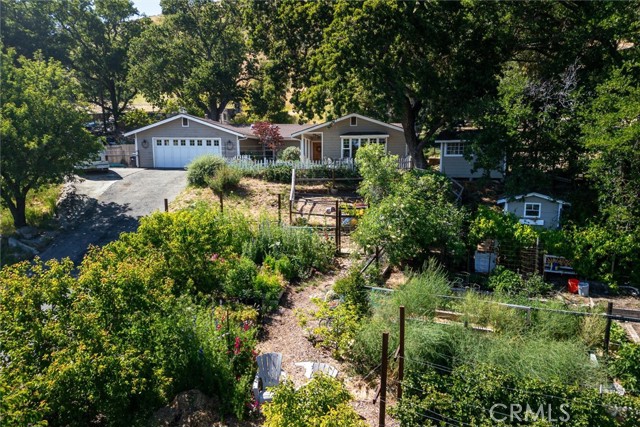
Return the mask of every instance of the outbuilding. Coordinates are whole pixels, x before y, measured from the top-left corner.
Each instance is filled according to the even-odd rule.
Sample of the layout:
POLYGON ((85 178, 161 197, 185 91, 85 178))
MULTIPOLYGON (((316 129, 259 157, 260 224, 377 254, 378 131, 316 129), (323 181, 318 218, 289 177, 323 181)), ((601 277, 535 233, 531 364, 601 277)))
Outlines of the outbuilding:
POLYGON ((565 206, 570 206, 570 203, 541 193, 532 192, 530 193, 501 198, 496 203, 500 205, 504 205, 504 213, 511 212, 517 216, 522 224, 539 226, 551 229, 556 229, 560 227, 562 213, 565 206))

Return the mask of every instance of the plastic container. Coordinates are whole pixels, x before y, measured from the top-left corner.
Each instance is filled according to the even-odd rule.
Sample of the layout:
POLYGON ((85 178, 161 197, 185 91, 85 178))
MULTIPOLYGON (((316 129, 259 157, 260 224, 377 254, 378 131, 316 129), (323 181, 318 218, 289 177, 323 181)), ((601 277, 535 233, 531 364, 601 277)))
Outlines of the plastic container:
POLYGON ((587 297, 589 296, 589 283, 587 282, 579 282, 578 287, 578 293, 580 296, 587 297))
POLYGON ((579 280, 575 278, 572 278, 568 280, 568 291, 571 293, 577 294, 579 290, 579 285, 580 281, 579 280))

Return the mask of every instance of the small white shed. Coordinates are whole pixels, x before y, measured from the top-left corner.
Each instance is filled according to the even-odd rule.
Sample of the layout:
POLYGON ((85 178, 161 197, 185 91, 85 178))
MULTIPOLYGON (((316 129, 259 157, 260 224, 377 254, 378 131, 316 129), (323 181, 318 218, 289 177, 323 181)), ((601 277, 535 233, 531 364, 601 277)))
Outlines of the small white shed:
POLYGON ((531 193, 502 198, 497 201, 497 204, 504 205, 504 212, 511 212, 517 216, 522 224, 539 226, 551 229, 556 229, 560 227, 560 221, 563 210, 565 206, 570 206, 570 203, 541 193, 531 192, 531 193))

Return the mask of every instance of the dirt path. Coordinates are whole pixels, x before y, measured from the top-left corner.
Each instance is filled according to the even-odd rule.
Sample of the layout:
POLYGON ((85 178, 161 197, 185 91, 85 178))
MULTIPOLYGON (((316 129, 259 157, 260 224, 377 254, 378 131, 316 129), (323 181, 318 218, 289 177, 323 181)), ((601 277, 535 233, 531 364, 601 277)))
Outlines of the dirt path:
MULTIPOLYGON (((348 365, 335 360, 329 353, 312 345, 305 336, 304 330, 299 324, 295 313, 295 309, 307 310, 314 309, 315 305, 310 300, 315 297, 324 298, 325 294, 331 289, 336 279, 343 275, 348 269, 351 260, 345 258, 338 258, 339 267, 334 271, 315 280, 307 286, 296 288, 289 288, 282 298, 279 310, 266 320, 263 337, 257 347, 259 353, 276 352, 283 353, 283 369, 289 379, 293 381, 296 386, 302 385, 309 381, 304 375, 304 369, 295 365, 295 363, 308 361, 329 363, 340 371, 338 377, 344 381, 346 386, 354 397, 353 406, 358 413, 372 426, 377 426, 379 414, 377 404, 371 403, 376 391, 365 384, 358 376, 352 376, 348 365)), ((386 424, 390 426, 396 424, 387 416, 386 424)))

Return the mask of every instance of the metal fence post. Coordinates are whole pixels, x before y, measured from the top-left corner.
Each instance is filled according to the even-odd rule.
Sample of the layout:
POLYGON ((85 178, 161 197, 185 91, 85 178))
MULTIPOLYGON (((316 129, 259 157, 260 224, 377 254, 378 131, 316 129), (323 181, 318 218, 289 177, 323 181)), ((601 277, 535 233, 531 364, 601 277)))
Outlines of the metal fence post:
POLYGON ((388 352, 388 348, 389 332, 383 332, 382 339, 381 369, 380 397, 379 406, 379 427, 385 427, 386 405, 386 398, 387 376, 388 352))
POLYGON ((169 212, 169 208, 168 199, 165 198, 164 201, 164 210, 165 212, 169 212))

